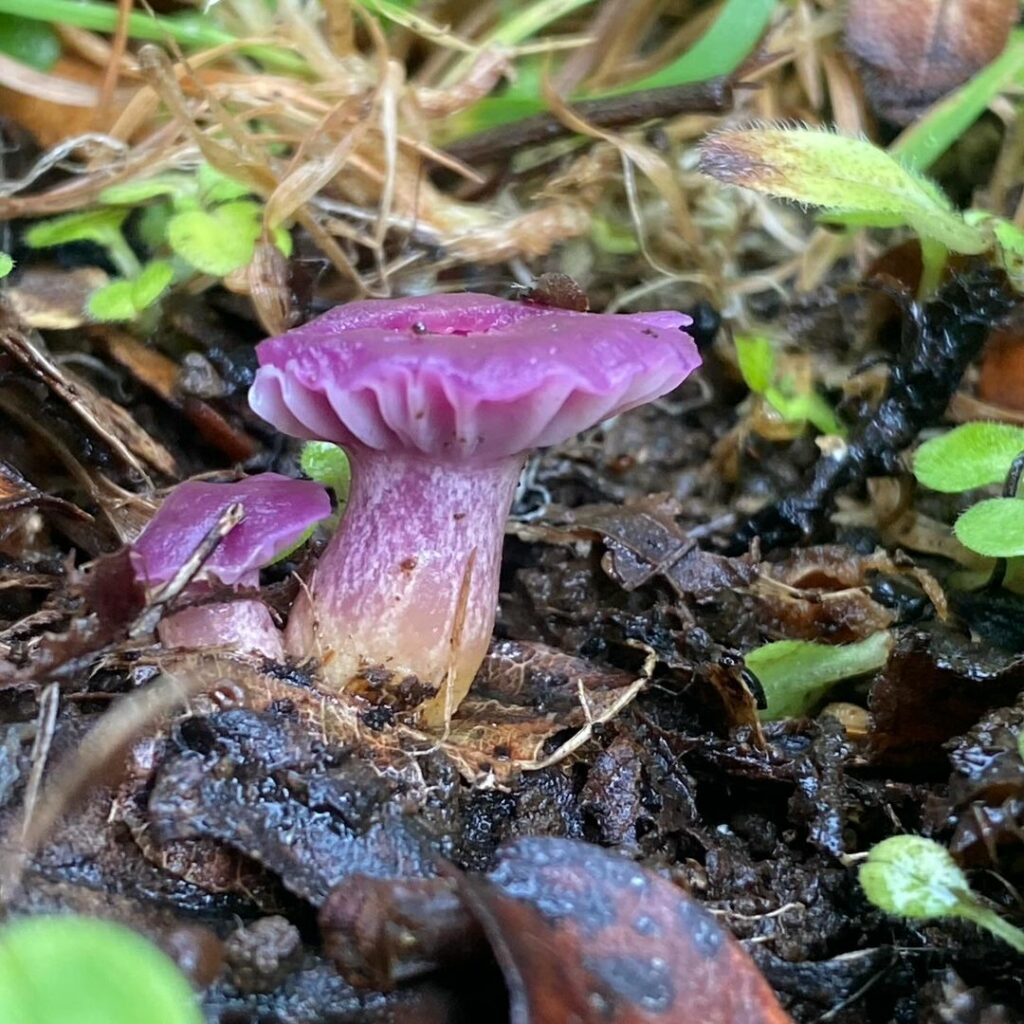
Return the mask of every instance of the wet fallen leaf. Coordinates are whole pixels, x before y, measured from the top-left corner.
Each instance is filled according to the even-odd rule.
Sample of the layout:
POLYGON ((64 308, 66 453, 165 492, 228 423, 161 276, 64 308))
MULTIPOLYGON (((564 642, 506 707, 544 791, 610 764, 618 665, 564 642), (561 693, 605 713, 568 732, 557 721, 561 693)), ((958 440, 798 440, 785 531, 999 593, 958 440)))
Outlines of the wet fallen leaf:
POLYGON ((868 98, 878 113, 899 124, 908 124, 933 102, 960 85, 1001 52, 1020 11, 1017 0, 916 0, 913 4, 899 0, 852 0, 848 10, 845 34, 846 49, 860 65, 868 98))
POLYGON ((591 505, 569 510, 545 523, 518 526, 515 531, 526 539, 544 539, 554 543, 568 543, 575 539, 602 539, 608 548, 608 557, 604 563, 605 570, 626 590, 633 590, 659 577, 663 578, 679 596, 699 600, 712 598, 723 590, 746 586, 756 578, 757 570, 747 558, 730 558, 703 551, 676 523, 675 518, 682 510, 679 504, 665 495, 654 495, 625 505, 591 505))
POLYGON ((888 662, 871 689, 869 707, 872 714, 871 752, 875 762, 920 765, 943 762, 942 745, 955 735, 966 732, 988 709, 1013 701, 1024 682, 1024 659, 1002 653, 985 643, 973 643, 936 623, 929 629, 911 629, 898 638, 888 662))
POLYGON ((612 852, 579 841, 529 837, 500 848, 496 867, 486 878, 464 875, 460 888, 485 931, 503 971, 509 991, 511 1024, 666 1024, 786 1024, 791 1021, 743 949, 695 901, 671 883, 612 852))
POLYGON ((445 837, 433 833, 426 815, 405 813, 402 786, 377 773, 370 763, 336 748, 326 747, 301 723, 270 711, 262 713, 241 709, 193 719, 179 728, 180 753, 160 767, 147 808, 153 834, 158 841, 203 838, 221 841, 280 876, 286 887, 315 905, 322 904, 330 890, 348 875, 369 874, 381 877, 430 877, 436 873, 436 858, 445 848, 445 837))
POLYGON ((1001 856, 1024 844, 1024 752, 1021 738, 1024 733, 1024 704, 1019 698, 1015 705, 993 710, 964 735, 951 742, 949 756, 954 770, 950 778, 947 806, 936 824, 939 828, 955 822, 955 829, 949 848, 960 862, 970 866, 1000 863, 1001 856))
POLYGON ((825 638, 830 642, 843 643, 863 639, 889 627, 894 617, 891 611, 875 601, 870 592, 871 574, 898 571, 889 557, 881 553, 866 557, 840 545, 805 547, 782 562, 765 563, 760 566, 760 577, 751 589, 759 598, 767 628, 780 637, 813 641, 825 638))

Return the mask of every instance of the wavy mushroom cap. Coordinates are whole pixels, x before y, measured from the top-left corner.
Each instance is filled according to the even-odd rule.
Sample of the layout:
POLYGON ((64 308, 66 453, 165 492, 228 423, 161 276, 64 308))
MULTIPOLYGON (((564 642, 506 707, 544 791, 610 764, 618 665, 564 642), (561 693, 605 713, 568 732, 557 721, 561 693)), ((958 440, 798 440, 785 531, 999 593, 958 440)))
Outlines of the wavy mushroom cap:
POLYGON ((332 514, 328 492, 318 483, 297 480, 275 473, 266 473, 229 483, 187 481, 173 488, 131 548, 131 559, 137 576, 151 586, 168 582, 205 538, 228 506, 241 502, 245 518, 222 539, 201 570, 198 579, 215 577, 224 585, 255 582, 254 574, 296 544, 313 525, 332 514))
POLYGON ((436 461, 493 461, 535 448, 557 444, 606 418, 657 398, 674 388, 701 363, 693 340, 680 329, 692 320, 679 312, 608 315, 574 312, 468 293, 350 303, 256 347, 260 364, 250 395, 251 408, 276 427, 294 436, 380 451, 417 453, 436 461))

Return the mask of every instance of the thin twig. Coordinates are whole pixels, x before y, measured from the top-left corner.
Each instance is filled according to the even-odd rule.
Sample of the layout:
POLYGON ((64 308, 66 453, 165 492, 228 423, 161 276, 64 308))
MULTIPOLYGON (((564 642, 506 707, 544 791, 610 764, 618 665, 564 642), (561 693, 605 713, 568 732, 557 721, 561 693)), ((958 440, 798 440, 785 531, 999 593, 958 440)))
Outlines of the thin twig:
POLYGON ((242 521, 245 513, 242 503, 235 502, 225 508, 216 522, 171 579, 157 589, 146 607, 129 629, 128 638, 134 640, 151 633, 162 617, 165 607, 186 588, 226 535, 242 521))

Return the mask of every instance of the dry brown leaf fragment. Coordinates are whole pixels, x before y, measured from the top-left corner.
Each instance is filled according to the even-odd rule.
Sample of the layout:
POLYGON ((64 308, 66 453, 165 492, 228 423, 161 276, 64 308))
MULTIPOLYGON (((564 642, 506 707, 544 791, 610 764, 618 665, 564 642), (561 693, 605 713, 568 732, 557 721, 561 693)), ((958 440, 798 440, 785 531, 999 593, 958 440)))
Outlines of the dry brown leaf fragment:
POLYGON ((852 0, 848 9, 844 44, 861 68, 868 97, 878 114, 898 124, 908 124, 933 102, 957 87, 1001 53, 1019 14, 1018 0, 852 0))
POLYGON ((80 267, 69 270, 52 266, 36 266, 23 269, 15 282, 6 288, 6 299, 21 322, 30 327, 41 330, 70 330, 81 326, 88 321, 86 305, 89 295, 109 283, 109 277, 102 269, 95 267, 80 267))
POLYGON ((534 769, 547 762, 544 745, 557 734, 574 728, 586 736, 587 725, 613 717, 640 690, 646 681, 621 670, 600 666, 541 644, 504 640, 493 643, 472 687, 452 719, 444 749, 468 779, 501 783, 522 771, 534 769))

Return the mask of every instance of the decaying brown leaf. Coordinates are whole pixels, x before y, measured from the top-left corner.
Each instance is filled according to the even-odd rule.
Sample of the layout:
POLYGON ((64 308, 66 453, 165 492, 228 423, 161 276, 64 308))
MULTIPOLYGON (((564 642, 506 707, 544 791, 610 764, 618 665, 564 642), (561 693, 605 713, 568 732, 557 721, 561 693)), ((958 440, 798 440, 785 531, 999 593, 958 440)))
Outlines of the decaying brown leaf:
POLYGON ((999 652, 986 643, 971 643, 937 624, 928 630, 920 629, 907 632, 894 645, 887 664, 872 687, 869 703, 873 721, 870 741, 874 760, 881 763, 919 766, 943 761, 942 745, 956 735, 967 731, 987 710, 1014 700, 1024 682, 1024 659, 999 652))
POLYGON ((512 1024, 664 1024, 668 1021, 708 1024, 792 1024, 747 954, 694 900, 668 881, 610 851, 577 841, 530 837, 501 848, 496 868, 485 878, 464 876, 460 887, 489 940, 506 978, 512 1024))
POLYGON ((846 48, 860 65, 868 97, 878 113, 895 123, 908 124, 929 105, 963 83, 1001 52, 1020 11, 1016 0, 850 0, 845 35, 846 48))
POLYGON ((839 545, 806 547, 782 562, 762 564, 760 577, 751 590, 759 597, 768 628, 784 638, 814 640, 827 636, 831 641, 844 643, 864 638, 889 627, 894 619, 893 613, 875 601, 869 592, 872 574, 899 572, 891 559, 882 552, 865 557, 839 545))
POLYGON ((993 332, 983 354, 977 388, 978 398, 984 402, 1016 412, 1024 412, 1024 332, 1006 329, 993 332))
POLYGON ((542 524, 516 525, 515 532, 525 539, 544 540, 553 543, 569 543, 583 539, 602 539, 608 551, 603 567, 626 591, 634 590, 659 577, 663 578, 678 596, 699 600, 711 598, 722 591, 747 586, 757 577, 757 569, 748 558, 728 558, 704 551, 674 521, 682 510, 678 503, 665 495, 654 495, 625 505, 592 505, 566 511, 542 524))

